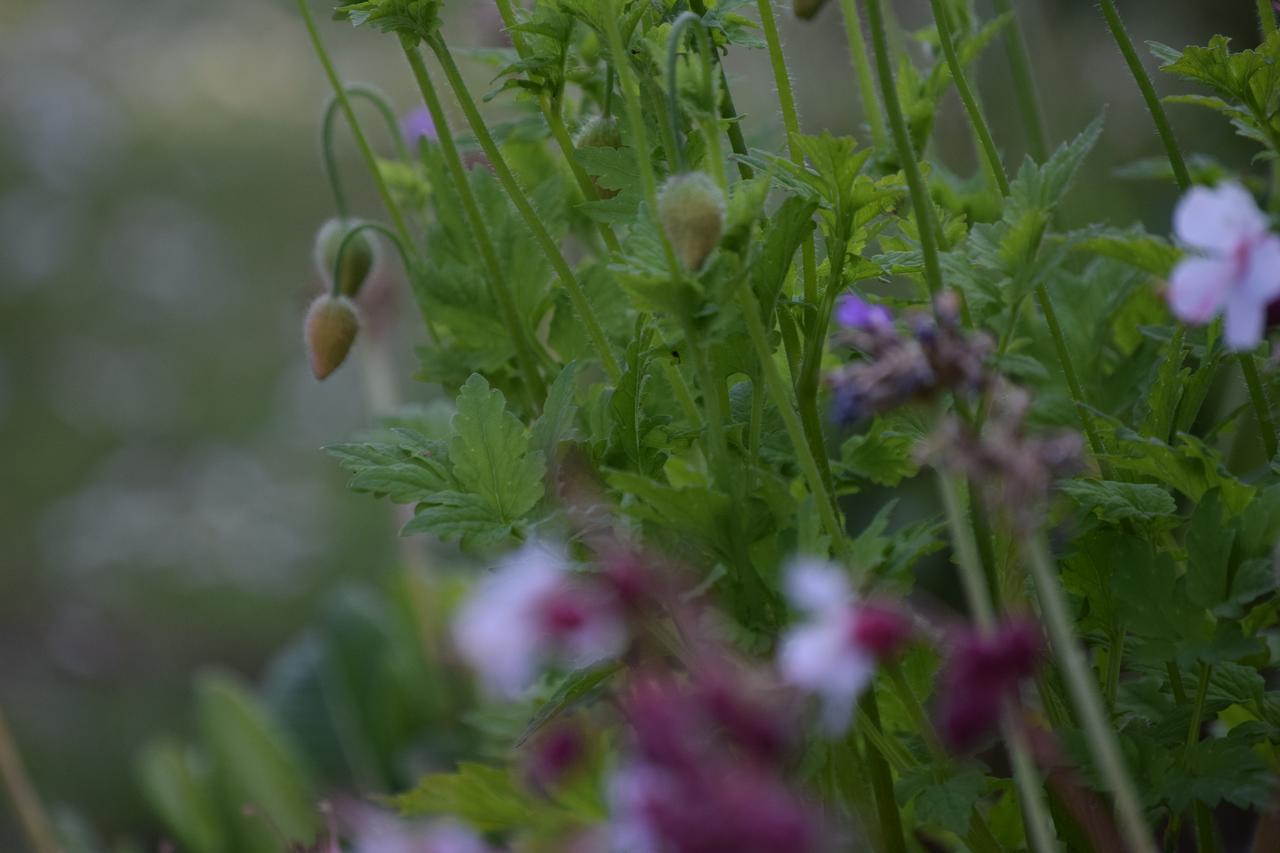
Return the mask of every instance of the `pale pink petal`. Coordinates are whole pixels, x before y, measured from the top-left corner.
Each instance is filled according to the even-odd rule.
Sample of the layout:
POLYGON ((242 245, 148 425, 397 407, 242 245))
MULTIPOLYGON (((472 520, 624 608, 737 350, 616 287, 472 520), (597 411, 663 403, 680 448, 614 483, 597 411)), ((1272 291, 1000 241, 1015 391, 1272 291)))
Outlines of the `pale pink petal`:
POLYGON ((1258 301, 1245 292, 1237 292, 1231 296, 1227 302, 1224 314, 1224 341, 1227 348, 1239 352, 1249 351, 1255 348, 1262 339, 1265 327, 1266 311, 1266 303, 1258 301))
POLYGON ((785 572, 785 588, 788 599, 795 608, 813 613, 839 608, 844 609, 853 599, 845 573, 838 567, 825 561, 813 558, 800 558, 790 563, 785 572))
POLYGON ((1250 252, 1247 272, 1245 276, 1244 288, 1251 298, 1265 303, 1280 298, 1280 237, 1268 235, 1255 243, 1250 252))
POLYGON ((1233 284, 1233 268, 1229 261, 1198 257, 1190 257, 1181 261, 1174 270, 1169 282, 1168 299, 1172 312, 1184 322, 1199 324, 1207 323, 1220 311, 1233 284))
POLYGON ((1269 223, 1250 193, 1238 184, 1227 182, 1212 188, 1198 186, 1191 189, 1178 204, 1174 216, 1174 229, 1178 238, 1187 245, 1200 250, 1225 255, 1231 254, 1239 244, 1267 230, 1269 223))
POLYGON ((794 628, 784 637, 779 651, 778 666, 784 680, 805 691, 822 697, 824 709, 824 725, 830 730, 837 730, 846 726, 854 702, 871 681, 875 661, 850 641, 851 623, 849 619, 826 618, 794 628))

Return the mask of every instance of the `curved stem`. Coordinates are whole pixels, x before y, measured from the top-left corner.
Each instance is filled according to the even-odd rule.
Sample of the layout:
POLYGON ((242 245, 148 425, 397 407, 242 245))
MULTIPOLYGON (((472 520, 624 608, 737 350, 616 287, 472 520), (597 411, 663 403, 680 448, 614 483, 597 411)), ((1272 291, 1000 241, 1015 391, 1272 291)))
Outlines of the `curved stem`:
MULTIPOLYGON (((733 152, 743 158, 749 153, 738 118, 736 106, 731 94, 727 75, 723 67, 718 50, 712 50, 713 61, 719 69, 721 88, 723 95, 720 102, 720 117, 727 122, 727 132, 733 152)), ((754 171, 751 166, 741 160, 737 163, 741 179, 748 180, 753 179, 754 171)), ((701 17, 706 15, 707 10, 704 0, 690 0, 690 9, 701 17)))
POLYGON ((23 763, 2 711, 0 709, 0 780, 8 791, 20 823, 34 851, 38 853, 61 853, 61 848, 52 822, 44 808, 23 763))
POLYGON ((445 43, 438 34, 427 42, 437 57, 472 130, 489 160, 499 181, 536 240, 553 269, 565 287, 575 310, 584 326, 610 379, 616 382, 622 374, 607 338, 577 279, 565 260, 556 241, 550 235, 519 184, 488 130, 445 43))
POLYGON ((523 382, 526 401, 532 411, 539 410, 545 389, 534 352, 523 324, 520 319, 513 296, 494 247, 489 229, 473 192, 442 106, 416 44, 402 38, 402 48, 436 128, 442 152, 485 267, 491 294, 501 313, 503 322, 511 336, 523 382))
POLYGON ((1270 415, 1270 407, 1251 353, 1240 353, 1238 357, 1258 423, 1262 441, 1269 462, 1275 458, 1277 451, 1276 427, 1270 415))
POLYGON ((1037 534, 1028 543, 1027 556, 1043 619, 1077 711, 1099 775, 1114 799, 1117 820, 1128 849, 1137 853, 1156 853, 1156 848, 1111 723, 1107 716, 1097 685, 1076 637, 1059 579, 1042 534, 1037 534))
POLYGON ((865 0, 881 91, 898 155, 907 183, 918 228, 927 286, 931 296, 938 296, 943 286, 932 203, 911 142, 904 114, 896 90, 881 0, 865 0))
MULTIPOLYGON (((367 230, 372 230, 381 234, 392 243, 401 259, 407 276, 412 280, 415 274, 414 263, 406 247, 395 232, 380 223, 368 221, 358 223, 345 234, 339 244, 335 257, 331 295, 335 296, 339 295, 340 283, 340 272, 349 245, 358 233, 367 230)), ((433 344, 438 343, 439 337, 431 314, 424 310, 422 315, 429 338, 433 344)))
MULTIPOLYGON (((757 4, 762 26, 765 36, 785 130, 790 158, 797 166, 804 166, 804 158, 797 139, 800 132, 799 120, 793 88, 787 68, 771 0, 758 0, 757 4)), ((803 296, 810 305, 817 305, 817 267, 814 237, 809 234, 802 245, 803 296)))
POLYGON ((846 35, 850 50, 853 69, 860 92, 864 114, 869 126, 874 147, 883 151, 888 144, 883 114, 876 91, 861 20, 856 4, 856 0, 841 0, 841 8, 846 30, 846 35))
MULTIPOLYGON (((576 149, 559 112, 550 101, 550 97, 544 94, 538 102, 552 136, 566 161, 585 199, 595 201, 601 199, 597 187, 576 157, 576 149)), ((524 60, 528 54, 527 44, 517 27, 518 23, 510 0, 496 0, 498 10, 519 57, 524 60)), ((596 226, 607 249, 612 253, 620 254, 621 246, 612 228, 608 223, 597 221, 596 226)))
POLYGON ((1024 36, 1018 24, 1012 0, 993 0, 994 10, 1000 15, 1008 15, 1011 19, 1005 39, 1006 55, 1022 119, 1029 152, 1034 160, 1041 163, 1047 160, 1049 153, 1044 122, 1024 36))
POLYGON ((989 174, 996 184, 1002 196, 1008 197, 1010 190, 1010 184, 988 124, 967 79, 964 67, 957 53, 949 19, 943 0, 931 0, 932 9, 936 24, 939 40, 949 69, 972 128, 978 139, 989 174))
POLYGON ((1100 7, 1109 28, 1141 92, 1163 144, 1179 189, 1184 192, 1190 188, 1192 182, 1184 159, 1173 132, 1162 104, 1150 78, 1142 64, 1135 47, 1120 17, 1114 0, 1100 0, 1100 7))
POLYGON ((411 245, 412 241, 402 214, 382 176, 374 153, 358 122, 347 93, 325 48, 308 5, 308 0, 298 0, 298 4, 315 51, 333 90, 334 96, 347 120, 359 149, 397 233, 405 245, 411 245))
POLYGON ((700 122, 708 148, 707 154, 713 176, 721 189, 727 191, 727 183, 716 115, 716 107, 713 53, 710 40, 699 16, 692 12, 684 12, 673 22, 668 39, 667 72, 668 88, 668 103, 671 123, 676 132, 676 151, 679 171, 686 171, 687 167, 683 142, 679 138, 679 116, 678 67, 679 53, 685 30, 693 26, 702 62, 703 97, 710 112, 710 118, 700 122))
MULTIPOLYGON (((341 186, 333 144, 334 122, 341 103, 336 95, 331 97, 326 107, 322 124, 322 150, 328 178, 335 197, 335 202, 340 216, 347 217, 346 196, 341 186)), ((352 84, 345 87, 348 97, 361 97, 373 104, 386 123, 398 157, 408 163, 410 156, 394 112, 383 94, 375 88, 362 84, 352 84)))

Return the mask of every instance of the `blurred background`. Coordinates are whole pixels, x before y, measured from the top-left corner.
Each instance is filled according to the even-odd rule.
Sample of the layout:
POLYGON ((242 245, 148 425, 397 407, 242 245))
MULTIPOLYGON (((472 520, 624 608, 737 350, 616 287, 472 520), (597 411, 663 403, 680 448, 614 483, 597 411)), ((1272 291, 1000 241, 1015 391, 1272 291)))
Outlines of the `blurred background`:
MULTIPOLYGON (((358 360, 321 385, 310 377, 301 346, 300 318, 319 281, 311 262, 311 236, 333 209, 319 161, 318 122, 329 92, 294 5, 285 1, 0 0, 0 702, 37 787, 52 809, 79 816, 102 836, 153 849, 161 831, 136 784, 135 752, 155 732, 190 732, 192 674, 214 664, 258 680, 269 657, 311 620, 332 590, 384 574, 398 559, 388 507, 344 492, 344 474, 319 449, 373 422, 358 360)), ((1117 166, 1161 154, 1139 96, 1093 5, 1075 0, 1024 0, 1019 4, 1055 143, 1075 134, 1107 104, 1105 137, 1067 211, 1074 223, 1101 219, 1166 232, 1173 188, 1113 180, 1117 166)), ((806 129, 863 135, 838 10, 833 2, 808 24, 784 12, 784 35, 806 129)), ((1134 37, 1184 46, 1223 31, 1240 47, 1256 44, 1254 2, 1122 3, 1134 37)), ((326 21, 328 4, 316 3, 322 30, 346 79, 379 85, 401 112, 415 106, 403 61, 389 38, 326 21)), ((765 55, 739 52, 729 58, 737 101, 756 144, 776 142, 779 122, 765 55)), ((1008 162, 1022 158, 1023 144, 999 45, 979 66, 983 95, 1008 162)), ((1248 150, 1207 113, 1175 105, 1171 116, 1187 150, 1211 150, 1234 168, 1247 168, 1248 150)), ((450 2, 447 29, 455 45, 505 45, 496 13, 487 1, 450 2)), ((953 96, 940 120, 937 157, 964 174, 976 164, 953 96)), ((426 402, 436 392, 411 381, 415 311, 402 311, 407 321, 391 337, 400 398, 426 402)), ((343 132, 343 169, 362 214, 380 213, 343 132)), ((9 802, 0 796, 0 851, 24 849, 9 802)), ((924 26, 926 2, 893 4, 906 27, 924 26)), ((384 264, 385 287, 399 288, 398 268, 384 264)), ((487 85, 487 70, 474 67, 475 86, 487 85)))

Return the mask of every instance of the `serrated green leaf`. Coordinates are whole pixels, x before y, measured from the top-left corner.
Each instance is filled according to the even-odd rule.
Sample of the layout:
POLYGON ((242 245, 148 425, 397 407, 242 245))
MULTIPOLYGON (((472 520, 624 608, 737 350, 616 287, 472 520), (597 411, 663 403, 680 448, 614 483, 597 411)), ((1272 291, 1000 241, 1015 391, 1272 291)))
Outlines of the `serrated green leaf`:
POLYGON ((524 425, 505 408, 505 399, 501 392, 490 388, 488 382, 478 374, 473 374, 462 388, 456 402, 457 410, 453 420, 454 435, 448 448, 456 479, 464 489, 480 496, 499 522, 510 524, 520 519, 536 505, 543 495, 545 467, 542 451, 530 451, 530 437, 524 425))
POLYGON ((1067 480, 1059 482, 1058 488, 1084 509, 1094 513, 1102 520, 1113 523, 1131 520, 1148 521, 1157 518, 1171 516, 1177 511, 1176 502, 1170 493, 1159 485, 1100 480, 1067 480))

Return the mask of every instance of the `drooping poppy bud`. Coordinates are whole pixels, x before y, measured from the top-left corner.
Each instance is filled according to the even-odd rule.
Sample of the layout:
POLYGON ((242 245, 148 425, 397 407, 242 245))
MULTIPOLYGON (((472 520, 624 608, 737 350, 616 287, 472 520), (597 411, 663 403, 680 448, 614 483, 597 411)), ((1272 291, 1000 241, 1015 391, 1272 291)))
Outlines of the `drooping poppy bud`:
POLYGON ((308 310, 305 321, 305 337, 308 355, 312 370, 317 379, 323 380, 341 365, 346 358, 357 335, 360 323, 354 304, 345 296, 333 296, 326 294, 316 298, 308 310))
POLYGON ((712 178, 704 173, 695 172, 671 176, 663 186, 658 201, 658 212, 661 225, 683 265, 690 271, 696 272, 701 268, 721 238, 725 211, 725 200, 723 194, 712 178))
MULTIPOLYGON (((368 278, 379 258, 378 246, 367 231, 362 231, 349 241, 343 255, 341 268, 336 270, 338 288, 336 292, 344 296, 355 297, 368 278)), ((353 221, 334 218, 325 222, 317 232, 314 253, 315 263, 325 282, 333 283, 338 253, 344 238, 357 223, 353 221)))
MULTIPOLYGON (((611 116, 598 116, 591 119, 582 126, 574 137, 574 144, 576 149, 601 148, 620 148, 623 144, 617 119, 611 116)), ((618 190, 605 187, 600 184, 597 175, 589 175, 601 199, 612 198, 618 194, 618 190)))

